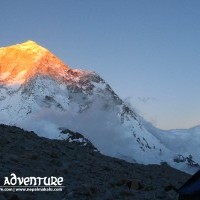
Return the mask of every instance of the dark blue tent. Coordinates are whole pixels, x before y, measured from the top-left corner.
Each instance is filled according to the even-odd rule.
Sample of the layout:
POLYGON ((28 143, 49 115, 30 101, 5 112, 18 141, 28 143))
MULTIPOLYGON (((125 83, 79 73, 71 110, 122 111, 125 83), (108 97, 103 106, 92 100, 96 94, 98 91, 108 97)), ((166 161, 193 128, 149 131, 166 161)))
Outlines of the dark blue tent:
POLYGON ((177 191, 179 194, 179 200, 200 200, 200 171, 199 171, 196 173, 177 191))

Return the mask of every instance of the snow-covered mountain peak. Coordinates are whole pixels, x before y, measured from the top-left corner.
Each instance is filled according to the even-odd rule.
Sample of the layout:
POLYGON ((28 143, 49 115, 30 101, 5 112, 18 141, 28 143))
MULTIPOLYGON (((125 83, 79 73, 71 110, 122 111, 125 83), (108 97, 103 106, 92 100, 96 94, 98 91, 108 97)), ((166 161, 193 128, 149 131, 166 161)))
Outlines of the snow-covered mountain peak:
MULTIPOLYGON (((185 148, 180 148, 176 151, 171 142, 170 137, 176 135, 169 132, 165 133, 146 123, 130 106, 125 103, 99 75, 93 72, 76 69, 72 69, 66 65, 49 51, 31 40, 27 42, 7 47, 0 48, 0 123, 19 126, 25 129, 34 131, 44 137, 60 139, 66 139, 66 135, 62 134, 61 130, 69 129, 76 132, 80 132, 96 146, 102 153, 113 156, 122 158, 134 162, 138 162, 147 164, 152 163, 159 163, 165 161, 174 166, 178 165, 173 160, 174 152, 182 154, 186 159, 191 151, 188 147, 187 151, 183 155, 185 148)), ((185 163, 181 163, 180 168, 185 167, 185 163)), ((196 155, 195 159, 199 162, 200 158, 196 155)), ((177 140, 181 140, 179 136, 177 140)), ((184 146, 182 142, 180 146, 184 146)))
POLYGON ((61 60, 56 57, 48 50, 34 42, 29 40, 27 42, 6 47, 0 48, 0 82, 7 84, 13 84, 11 85, 20 84, 26 82, 31 78, 38 74, 50 76, 54 77, 58 77, 58 73, 61 75, 65 74, 65 72, 71 68, 64 64, 61 60))

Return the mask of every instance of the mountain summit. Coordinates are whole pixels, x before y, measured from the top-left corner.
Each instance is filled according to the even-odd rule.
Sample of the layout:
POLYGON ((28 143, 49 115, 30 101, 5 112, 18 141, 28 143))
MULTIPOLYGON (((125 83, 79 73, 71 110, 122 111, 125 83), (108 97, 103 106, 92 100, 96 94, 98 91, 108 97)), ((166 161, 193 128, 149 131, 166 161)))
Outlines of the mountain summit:
POLYGON ((9 83, 14 84, 24 83, 24 82, 33 77, 37 74, 46 75, 54 77, 59 73, 59 75, 65 74, 70 68, 52 54, 51 52, 34 42, 29 40, 28 42, 7 47, 0 48, 0 81, 9 83))
MULTIPOLYGON (((187 158, 191 152, 191 148, 186 149, 181 134, 173 134, 177 141, 172 140, 172 133, 159 130, 150 125, 135 112, 133 108, 126 104, 99 75, 94 72, 70 68, 61 61, 48 50, 31 41, 7 47, 0 48, 0 122, 9 125, 15 125, 34 132, 41 136, 53 139, 70 139, 70 133, 66 133, 66 130, 70 130, 83 133, 85 138, 92 142, 96 148, 106 155, 125 159, 131 162, 137 162, 146 164, 153 163, 167 162, 173 166, 185 169, 187 158), (177 158, 183 158, 178 164, 173 162, 174 155, 178 153, 184 155, 177 158), (179 145, 176 144, 179 140, 179 145)), ((195 148, 192 152, 199 158, 195 148)))

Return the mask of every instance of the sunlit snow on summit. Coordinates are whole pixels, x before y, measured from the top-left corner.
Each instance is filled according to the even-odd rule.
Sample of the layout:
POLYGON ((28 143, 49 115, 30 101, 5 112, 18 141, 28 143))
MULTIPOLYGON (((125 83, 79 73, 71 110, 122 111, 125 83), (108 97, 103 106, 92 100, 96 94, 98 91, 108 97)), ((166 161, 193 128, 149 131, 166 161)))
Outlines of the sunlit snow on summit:
POLYGON ((102 78, 94 72, 70 68, 48 50, 31 41, 7 47, 0 48, 0 108, 1 112, 0 119, 0 123, 19 126, 27 130, 34 131, 41 136, 53 139, 64 139, 67 137, 60 132, 64 128, 83 133, 85 137, 91 141, 101 152, 107 155, 125 159, 131 162, 136 162, 146 164, 152 163, 157 164, 164 161, 175 167, 184 170, 189 171, 188 167, 186 163, 175 164, 173 160, 177 153, 187 157, 191 152, 194 156, 195 161, 200 162, 200 158, 193 147, 198 146, 198 140, 195 140, 183 131, 167 132, 157 129, 143 119, 131 106, 124 102, 102 78), (189 138, 194 145, 185 148, 185 140, 189 138), (178 141, 179 145, 174 145, 178 141), (174 136, 175 140, 171 140, 174 136))
POLYGON ((34 42, 30 40, 24 43, 0 48, 0 81, 5 83, 12 84, 18 84, 23 83, 34 76, 36 74, 49 75, 54 76, 57 72, 64 73, 70 68, 60 60, 54 56, 51 52, 34 42))

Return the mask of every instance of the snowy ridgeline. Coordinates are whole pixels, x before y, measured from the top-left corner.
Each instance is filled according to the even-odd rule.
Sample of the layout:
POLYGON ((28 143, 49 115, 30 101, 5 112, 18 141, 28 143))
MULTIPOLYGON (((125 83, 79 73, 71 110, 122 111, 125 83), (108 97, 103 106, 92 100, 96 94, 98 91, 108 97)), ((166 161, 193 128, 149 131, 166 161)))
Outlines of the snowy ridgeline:
POLYGON ((91 72, 89 81, 85 84, 80 84, 80 80, 75 78, 76 82, 61 83, 49 77, 38 77, 32 80, 27 85, 9 86, 2 85, 0 88, 0 108, 1 112, 0 119, 1 123, 16 125, 28 130, 33 130, 41 136, 49 138, 57 138, 61 139, 66 137, 61 130, 68 129, 83 133, 86 138, 90 140, 95 147, 102 153, 110 156, 122 158, 131 162, 137 162, 146 164, 153 163, 167 163, 174 167, 191 173, 198 169, 197 163, 200 162, 200 158, 197 152, 199 142, 198 138, 200 127, 188 130, 184 130, 164 131, 157 129, 137 115, 133 109, 126 105, 98 75, 91 72))
POLYGON ((200 157, 197 153, 199 141, 199 127, 189 130, 164 131, 157 129, 140 117, 130 105, 126 105, 103 79, 95 73, 82 70, 71 69, 49 51, 31 40, 24 43, 8 47, 0 48, 0 123, 2 123, 19 126, 25 129, 34 131, 39 135, 49 138, 66 139, 73 142, 76 141, 84 144, 86 140, 90 141, 101 153, 111 156, 122 158, 131 162, 137 162, 146 164, 153 163, 167 163, 175 167, 185 171, 192 172, 198 169, 198 162, 200 162, 200 157), (62 132, 67 129, 76 132, 82 133, 85 139, 81 138, 72 140, 73 136, 62 132))

